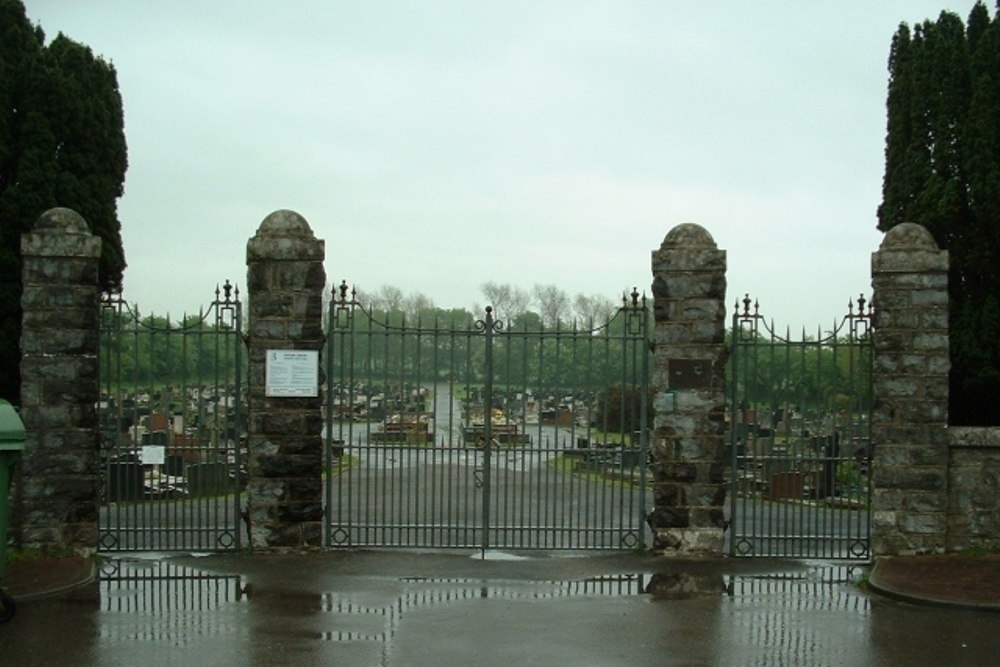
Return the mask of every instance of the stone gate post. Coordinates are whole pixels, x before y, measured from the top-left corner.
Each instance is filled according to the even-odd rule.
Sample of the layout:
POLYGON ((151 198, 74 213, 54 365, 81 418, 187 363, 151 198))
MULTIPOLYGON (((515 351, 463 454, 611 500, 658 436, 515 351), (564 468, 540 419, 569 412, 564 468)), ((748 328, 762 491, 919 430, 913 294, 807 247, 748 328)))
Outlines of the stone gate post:
POLYGON ((920 225, 905 222, 889 230, 872 258, 874 317, 874 405, 872 427, 874 470, 872 555, 877 556, 913 553, 943 552, 946 548, 947 522, 949 437, 947 428, 948 382, 950 369, 948 315, 948 252, 939 249, 930 233, 920 225))
POLYGON ((322 547, 323 524, 322 483, 323 439, 320 391, 310 392, 294 381, 281 391, 267 390, 268 354, 282 361, 281 373, 303 371, 283 364, 296 356, 290 351, 314 351, 318 354, 324 340, 322 324, 322 294, 326 283, 324 241, 316 239, 307 221, 295 212, 283 210, 272 213, 263 221, 247 247, 249 307, 248 338, 249 357, 248 466, 249 479, 247 516, 252 547, 322 547))
POLYGON ((32 232, 21 236, 22 266, 21 415, 27 435, 19 482, 18 515, 13 532, 22 548, 40 549, 48 553, 93 553, 98 544, 98 426, 97 405, 99 397, 98 361, 100 296, 98 270, 102 240, 91 233, 85 220, 71 209, 57 208, 45 212, 37 221, 32 232))
POLYGON ((726 252, 718 249, 711 235, 699 225, 683 224, 672 229, 652 257, 655 335, 654 369, 651 380, 654 393, 655 420, 652 441, 655 510, 647 517, 654 534, 654 549, 668 554, 718 556, 723 554, 725 483, 724 473, 725 401, 725 330, 726 252))

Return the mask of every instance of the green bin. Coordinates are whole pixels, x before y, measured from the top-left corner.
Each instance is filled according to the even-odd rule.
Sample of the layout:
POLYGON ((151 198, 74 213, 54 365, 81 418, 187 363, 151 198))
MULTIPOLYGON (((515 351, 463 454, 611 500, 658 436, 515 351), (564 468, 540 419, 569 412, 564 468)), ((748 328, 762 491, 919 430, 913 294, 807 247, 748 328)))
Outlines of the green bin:
POLYGON ((13 599, 7 595, 4 588, 6 564, 6 548, 8 536, 8 528, 10 484, 14 467, 24 450, 26 434, 23 423, 15 410, 6 400, 0 399, 0 622, 9 621, 13 616, 16 609, 13 599))

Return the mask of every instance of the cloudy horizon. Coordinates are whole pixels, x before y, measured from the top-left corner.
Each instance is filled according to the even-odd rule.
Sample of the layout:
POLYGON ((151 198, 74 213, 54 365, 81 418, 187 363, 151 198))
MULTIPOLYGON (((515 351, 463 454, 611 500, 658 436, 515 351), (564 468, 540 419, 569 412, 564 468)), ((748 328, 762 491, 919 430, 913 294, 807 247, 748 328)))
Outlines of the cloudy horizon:
POLYGON ((286 208, 302 214, 326 245, 328 283, 347 281, 372 293, 384 284, 427 296, 440 308, 470 308, 485 301, 479 286, 490 281, 524 288, 553 284, 569 293, 619 298, 625 290, 650 291, 650 256, 673 226, 691 221, 705 227, 728 257, 729 303, 749 293, 779 326, 822 326, 845 314, 848 300, 870 292, 869 260, 882 238, 875 228, 884 164, 886 66, 890 43, 899 24, 933 19, 945 8, 966 19, 974 0, 813 3, 575 2, 373 2, 321 1, 170 2, 25 0, 28 17, 52 38, 61 31, 115 65, 124 102, 129 168, 119 210, 126 255, 125 296, 147 312, 196 312, 226 279, 244 288, 246 243, 269 213, 286 208))

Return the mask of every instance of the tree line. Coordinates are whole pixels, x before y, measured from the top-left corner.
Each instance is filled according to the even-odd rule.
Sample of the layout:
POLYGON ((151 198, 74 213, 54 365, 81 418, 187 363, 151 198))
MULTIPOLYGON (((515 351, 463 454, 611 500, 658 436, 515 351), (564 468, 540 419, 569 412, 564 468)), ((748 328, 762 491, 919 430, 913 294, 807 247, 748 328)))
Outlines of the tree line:
POLYGON ((213 313, 186 316, 178 320, 156 315, 141 316, 127 308, 119 310, 105 309, 102 313, 99 354, 101 387, 111 395, 121 392, 152 392, 167 387, 225 387, 233 383, 237 369, 237 356, 242 360, 241 376, 246 379, 247 354, 239 354, 243 342, 231 321, 226 321, 213 313))
MULTIPOLYGON (((643 309, 643 327, 648 318, 644 306, 624 309, 605 297, 578 297, 575 301, 581 308, 570 311, 571 300, 555 287, 537 288, 537 294, 553 299, 546 315, 529 309, 527 293, 504 284, 486 283, 482 286, 498 322, 490 351, 494 379, 502 384, 558 387, 601 386, 607 376, 621 372, 626 341, 644 337, 646 331, 626 330, 630 321, 638 316, 637 309, 643 309)), ((402 380, 420 377, 433 382, 456 379, 480 384, 485 378, 486 350, 483 330, 485 311, 434 308, 430 300, 418 295, 408 297, 396 288, 383 288, 372 298, 362 291, 355 294, 350 319, 342 318, 334 311, 328 336, 334 337, 334 364, 341 363, 338 354, 350 354, 350 360, 343 361, 343 371, 362 377, 402 380)), ((545 300, 536 302, 544 308, 545 300)))
POLYGON ((804 336, 799 341, 766 332, 740 338, 736 343, 728 336, 732 352, 727 362, 727 377, 731 408, 756 411, 758 419, 770 420, 769 416, 788 408, 811 420, 840 415, 861 415, 871 410, 873 403, 873 349, 868 335, 856 336, 833 331, 824 336, 804 336))
MULTIPOLYGON (((610 321, 621 305, 605 295, 586 295, 580 292, 573 296, 556 285, 535 284, 531 290, 507 283, 488 281, 479 285, 485 306, 475 302, 470 308, 439 308, 431 298, 420 292, 405 292, 395 285, 383 285, 373 290, 355 289, 353 299, 370 312, 380 314, 383 319, 414 323, 418 321, 458 322, 464 320, 474 320, 483 317, 486 306, 491 307, 495 318, 507 326, 534 327, 573 327, 593 329, 599 328, 610 321)), ((327 297, 337 291, 327 290, 327 297)))

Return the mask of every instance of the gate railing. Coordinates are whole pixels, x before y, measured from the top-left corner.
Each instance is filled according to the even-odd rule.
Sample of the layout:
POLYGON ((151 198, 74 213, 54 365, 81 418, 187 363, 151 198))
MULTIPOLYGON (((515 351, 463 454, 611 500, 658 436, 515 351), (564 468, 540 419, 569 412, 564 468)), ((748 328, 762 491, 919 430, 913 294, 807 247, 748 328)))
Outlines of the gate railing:
POLYGON ((597 328, 544 328, 534 323, 498 321, 490 308, 478 320, 464 312, 448 319, 440 315, 410 323, 399 313, 375 314, 362 307, 345 283, 330 304, 326 353, 326 470, 327 544, 332 547, 378 546, 549 549, 630 548, 644 544, 648 434, 648 319, 645 301, 634 293, 608 321, 597 328))
POLYGON ((778 334, 747 296, 733 313, 728 407, 731 483, 728 551, 734 556, 772 556, 868 559, 869 554, 872 448, 871 430, 872 388, 872 364, 871 307, 863 296, 849 306, 848 313, 828 331, 793 338, 790 331, 778 334))
POLYGON ((143 316, 117 294, 105 294, 101 305, 99 364, 101 394, 98 408, 102 442, 100 480, 99 549, 106 552, 156 550, 232 550, 241 548, 240 495, 246 482, 244 471, 245 446, 244 365, 241 304, 238 291, 227 281, 208 308, 174 323, 169 317, 143 316))

